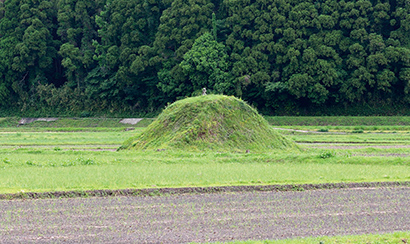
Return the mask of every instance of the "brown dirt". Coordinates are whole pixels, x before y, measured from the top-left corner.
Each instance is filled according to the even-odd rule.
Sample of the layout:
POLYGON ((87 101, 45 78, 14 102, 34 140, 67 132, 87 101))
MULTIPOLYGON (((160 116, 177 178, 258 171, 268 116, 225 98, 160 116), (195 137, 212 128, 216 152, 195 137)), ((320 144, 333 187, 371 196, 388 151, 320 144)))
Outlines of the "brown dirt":
POLYGON ((344 235, 406 231, 410 230, 410 206, 410 186, 389 188, 360 188, 278 192, 274 191, 258 192, 227 192, 221 193, 157 196, 153 197, 131 196, 49 199, 0 201, 0 243, 176 243, 245 240, 254 240, 277 239, 327 235, 344 235))

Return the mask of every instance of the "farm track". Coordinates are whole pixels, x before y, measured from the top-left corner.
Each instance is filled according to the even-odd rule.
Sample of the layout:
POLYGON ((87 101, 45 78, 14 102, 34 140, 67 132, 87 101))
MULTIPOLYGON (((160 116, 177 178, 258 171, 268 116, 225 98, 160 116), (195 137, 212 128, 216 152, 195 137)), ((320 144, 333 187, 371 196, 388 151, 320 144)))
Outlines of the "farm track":
MULTIPOLYGON (((59 146, 61 150, 68 151, 108 151, 115 152, 120 145, 93 144, 87 145, 80 145, 58 144, 51 145, 4 145, 0 146, 0 149, 4 148, 23 149, 21 148, 34 149, 53 149, 59 146)), ((298 144, 308 148, 331 149, 341 150, 346 149, 360 149, 371 148, 388 149, 393 148, 397 149, 404 148, 410 148, 410 145, 358 145, 355 143, 352 145, 345 145, 350 143, 345 142, 341 143, 323 143, 325 142, 311 143, 300 142, 296 144, 298 144), (336 145, 338 144, 344 144, 342 145, 336 145)), ((357 153, 350 156, 363 156, 370 157, 374 156, 381 157, 409 157, 410 154, 402 153, 383 153, 377 154, 367 153, 357 153)))
POLYGON ((321 134, 326 134, 324 133, 329 134, 348 134, 345 132, 324 132, 308 130, 304 130, 292 129, 282 128, 272 127, 273 129, 278 130, 286 131, 297 132, 304 133, 321 134))
POLYGON ((0 243, 61 243, 179 243, 217 241, 278 239, 326 235, 341 235, 406 231, 410 230, 410 186, 401 187, 333 189, 298 192, 291 191, 283 192, 239 192, 156 196, 152 197, 132 196, 22 200, 0 201, 0 243))
POLYGON ((373 157, 410 157, 410 154, 391 153, 374 154, 370 153, 366 154, 361 153, 363 154, 352 154, 352 156, 356 156, 373 157))
MULTIPOLYGON (((356 145, 358 144, 350 145, 345 145, 350 143, 344 143, 344 145, 338 145, 334 143, 324 143, 320 142, 322 143, 297 143, 300 145, 304 147, 310 148, 325 149, 344 150, 345 149, 367 149, 371 148, 384 149, 393 149, 410 148, 410 145, 356 145)), ((406 153, 354 153, 350 155, 353 156, 375 157, 410 157, 410 154, 406 153)))
MULTIPOLYGON (((272 129, 282 131, 296 132, 308 134, 323 134, 323 135, 327 134, 344 135, 351 134, 351 132, 341 131, 329 131, 325 132, 312 130, 306 130, 294 129, 282 128, 272 127, 272 129)), ((391 134, 394 132, 377 132, 379 131, 373 132, 369 131, 365 133, 368 134, 391 134)))
POLYGON ((37 145, 33 144, 27 145, 6 145, 4 144, 0 146, 0 148, 6 148, 19 149, 24 148, 33 149, 37 148, 44 149, 52 149, 56 147, 60 147, 65 150, 84 150, 91 149, 89 150, 96 149, 110 149, 117 148, 121 145, 119 144, 114 144, 116 145, 110 144, 86 144, 82 145, 72 144, 62 144, 42 145, 37 145))
MULTIPOLYGON (((318 148, 337 149, 353 149, 372 148, 378 148, 382 149, 397 148, 410 148, 410 145, 335 145, 335 143, 297 143, 300 145, 312 148, 318 148)), ((350 143, 346 143, 344 144, 348 144, 350 143)))

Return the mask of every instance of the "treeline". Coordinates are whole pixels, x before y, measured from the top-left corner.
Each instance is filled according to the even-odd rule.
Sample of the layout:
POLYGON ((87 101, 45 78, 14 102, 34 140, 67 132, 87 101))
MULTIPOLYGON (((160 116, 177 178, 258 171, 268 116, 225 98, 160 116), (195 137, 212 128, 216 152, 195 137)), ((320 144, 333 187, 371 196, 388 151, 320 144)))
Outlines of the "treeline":
POLYGON ((303 109, 338 106, 343 107, 363 105, 377 107, 398 105, 409 108, 410 102, 410 4, 408 0, 184 0, 6 0, 0 2, 0 107, 22 111, 33 110, 56 113, 72 111, 140 113, 154 111, 179 98, 200 94, 202 88, 206 87, 209 93, 221 93, 240 97, 267 114, 291 114, 303 109))

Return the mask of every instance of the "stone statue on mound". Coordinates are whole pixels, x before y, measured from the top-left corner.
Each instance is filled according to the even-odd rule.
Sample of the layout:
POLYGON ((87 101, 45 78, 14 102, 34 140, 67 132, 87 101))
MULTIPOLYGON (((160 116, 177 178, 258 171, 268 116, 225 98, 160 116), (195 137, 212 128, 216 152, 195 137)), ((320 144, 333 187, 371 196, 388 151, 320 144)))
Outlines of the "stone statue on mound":
POLYGON ((206 88, 203 88, 202 91, 202 95, 207 95, 206 92, 206 88))

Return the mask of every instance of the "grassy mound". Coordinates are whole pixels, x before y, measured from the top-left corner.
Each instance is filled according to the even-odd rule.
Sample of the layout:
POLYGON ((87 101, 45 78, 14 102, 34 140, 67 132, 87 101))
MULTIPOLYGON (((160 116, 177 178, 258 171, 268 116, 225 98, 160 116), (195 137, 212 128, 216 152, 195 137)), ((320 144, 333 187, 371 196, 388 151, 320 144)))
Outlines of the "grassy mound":
POLYGON ((156 150, 167 149, 174 149, 196 151, 206 150, 227 151, 265 151, 275 149, 287 149, 298 148, 295 144, 277 133, 270 127, 265 119, 254 109, 241 100, 230 96, 216 95, 208 95, 189 98, 178 101, 168 106, 158 117, 153 123, 148 126, 144 132, 127 140, 119 149, 152 149, 156 150))

